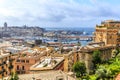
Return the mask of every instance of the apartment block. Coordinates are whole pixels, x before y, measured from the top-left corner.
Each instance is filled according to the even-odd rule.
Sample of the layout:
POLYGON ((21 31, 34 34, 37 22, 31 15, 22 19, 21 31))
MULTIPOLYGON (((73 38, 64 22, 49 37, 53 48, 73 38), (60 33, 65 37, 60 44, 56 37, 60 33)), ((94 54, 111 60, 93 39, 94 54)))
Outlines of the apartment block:
POLYGON ((2 78, 10 75, 13 71, 13 66, 14 68, 13 63, 13 58, 12 60, 10 52, 5 52, 7 51, 0 50, 0 78, 2 78))

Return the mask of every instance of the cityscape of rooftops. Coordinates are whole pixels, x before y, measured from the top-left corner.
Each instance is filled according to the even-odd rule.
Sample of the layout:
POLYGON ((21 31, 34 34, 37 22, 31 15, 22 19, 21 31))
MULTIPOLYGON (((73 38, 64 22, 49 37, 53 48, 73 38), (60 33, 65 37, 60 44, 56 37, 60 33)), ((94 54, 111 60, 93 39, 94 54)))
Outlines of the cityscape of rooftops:
POLYGON ((0 0, 0 80, 120 80, 120 16, 120 10, 119 12, 120 4, 119 6, 120 0, 0 0))

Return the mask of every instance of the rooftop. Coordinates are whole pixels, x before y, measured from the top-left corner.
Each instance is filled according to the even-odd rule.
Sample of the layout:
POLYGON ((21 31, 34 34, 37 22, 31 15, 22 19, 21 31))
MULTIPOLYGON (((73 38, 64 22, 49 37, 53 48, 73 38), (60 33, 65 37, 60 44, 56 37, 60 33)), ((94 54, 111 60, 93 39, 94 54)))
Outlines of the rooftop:
POLYGON ((39 55, 46 54, 47 52, 51 52, 52 50, 52 48, 44 47, 46 48, 33 47, 35 48, 29 48, 25 50, 24 50, 20 53, 21 55, 21 57, 31 57, 29 56, 34 57, 39 55))
POLYGON ((11 54, 2 50, 0 50, 0 59, 10 55, 11 54))
MULTIPOLYGON (((75 80, 73 77, 69 76, 65 73, 59 70, 55 71, 46 71, 38 73, 29 74, 17 75, 19 76, 19 80, 33 80, 34 77, 35 79, 36 80, 75 80)), ((10 78, 6 79, 8 80, 10 78)))
POLYGON ((79 50, 79 51, 84 52, 89 52, 93 51, 97 49, 101 49, 99 50, 105 49, 114 48, 114 45, 101 45, 102 43, 101 44, 95 43, 91 44, 89 44, 85 46, 81 46, 79 50))
POLYGON ((43 59, 42 60, 31 67, 30 70, 41 70, 39 71, 44 70, 49 70, 53 69, 60 63, 65 59, 62 57, 58 57, 50 58, 52 57, 47 57, 43 59))
POLYGON ((120 28, 120 21, 112 20, 104 20, 106 21, 102 21, 100 25, 96 25, 96 30, 98 28, 107 29, 116 28, 120 28))

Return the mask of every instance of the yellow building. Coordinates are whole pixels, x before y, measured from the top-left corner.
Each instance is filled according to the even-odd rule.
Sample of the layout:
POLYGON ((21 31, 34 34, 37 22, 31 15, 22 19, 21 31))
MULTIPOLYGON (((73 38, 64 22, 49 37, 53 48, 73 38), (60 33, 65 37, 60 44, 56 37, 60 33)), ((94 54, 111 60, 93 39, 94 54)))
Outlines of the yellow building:
POLYGON ((120 21, 108 20, 107 20, 103 22, 102 21, 100 25, 96 25, 94 37, 94 41, 97 42, 105 42, 105 45, 120 45, 120 21))
POLYGON ((0 78, 2 78, 7 76, 11 74, 13 67, 13 60, 11 58, 11 54, 8 52, 6 52, 2 50, 0 50, 0 78))
POLYGON ((72 67, 74 63, 74 52, 72 51, 68 52, 70 53, 64 54, 64 60, 65 58, 64 63, 64 72, 71 72, 72 71, 72 67))

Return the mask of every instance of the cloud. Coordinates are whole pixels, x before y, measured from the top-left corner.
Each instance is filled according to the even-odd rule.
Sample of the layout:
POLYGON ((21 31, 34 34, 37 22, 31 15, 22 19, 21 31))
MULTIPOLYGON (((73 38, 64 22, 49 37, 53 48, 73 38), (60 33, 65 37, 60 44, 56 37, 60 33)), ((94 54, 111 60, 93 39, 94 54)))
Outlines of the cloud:
MULTIPOLYGON (((112 1, 110 2, 108 2, 104 0, 84 0, 11 0, 13 1, 7 0, 0 0, 0 17, 2 22, 6 21, 12 25, 24 25, 22 24, 34 25, 45 26, 58 27, 63 26, 61 27, 71 26, 69 27, 76 26, 80 27, 85 26, 93 26, 98 22, 103 19, 110 19, 108 18, 118 19, 118 16, 120 16, 120 12, 118 10, 120 7, 119 5, 114 5, 117 3, 112 4, 112 1), (96 21, 93 21, 94 20, 96 21)), ((2 24, 1 21, 0 24, 2 24)))

